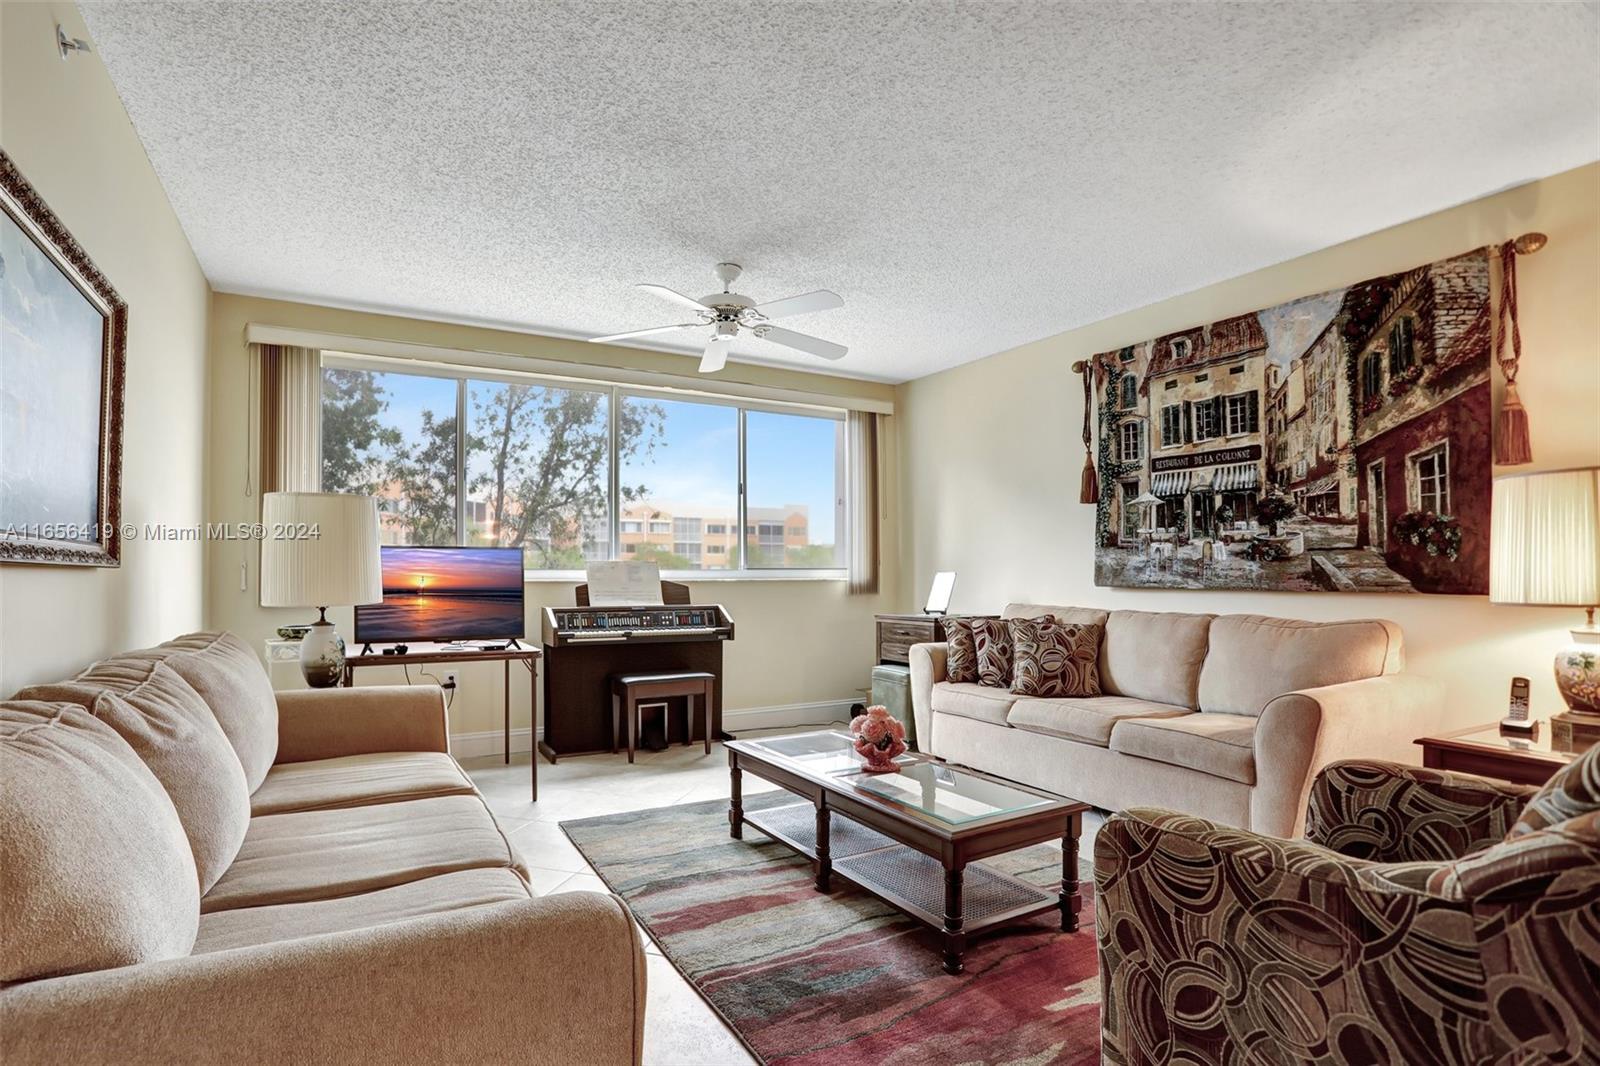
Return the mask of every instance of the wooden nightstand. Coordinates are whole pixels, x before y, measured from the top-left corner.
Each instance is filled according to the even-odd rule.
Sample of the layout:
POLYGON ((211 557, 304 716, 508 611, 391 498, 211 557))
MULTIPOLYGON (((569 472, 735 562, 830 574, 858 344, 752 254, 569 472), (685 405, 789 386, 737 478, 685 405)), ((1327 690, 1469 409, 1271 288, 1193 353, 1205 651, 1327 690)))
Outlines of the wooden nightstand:
POLYGON ((936 643, 945 640, 941 616, 922 614, 877 614, 876 619, 876 663, 908 665, 910 645, 920 643, 936 643))
POLYGON ((1423 763, 1425 767, 1468 773, 1497 778, 1521 784, 1541 785, 1577 756, 1552 750, 1550 722, 1541 720, 1537 738, 1501 734, 1497 725, 1476 726, 1434 737, 1419 738, 1414 742, 1423 748, 1423 763))

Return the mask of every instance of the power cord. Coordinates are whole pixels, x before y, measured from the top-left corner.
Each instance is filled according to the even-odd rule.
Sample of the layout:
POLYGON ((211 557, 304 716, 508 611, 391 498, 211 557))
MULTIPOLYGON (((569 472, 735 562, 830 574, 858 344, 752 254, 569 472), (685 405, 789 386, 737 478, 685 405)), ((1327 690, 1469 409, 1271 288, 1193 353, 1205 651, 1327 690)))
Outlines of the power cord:
MULTIPOLYGON (((440 689, 446 693, 446 702, 447 710, 453 706, 453 699, 458 684, 453 681, 442 681, 435 675, 427 671, 419 671, 419 676, 431 679, 440 689)), ((408 686, 414 683, 410 677, 408 664, 402 664, 408 686)))

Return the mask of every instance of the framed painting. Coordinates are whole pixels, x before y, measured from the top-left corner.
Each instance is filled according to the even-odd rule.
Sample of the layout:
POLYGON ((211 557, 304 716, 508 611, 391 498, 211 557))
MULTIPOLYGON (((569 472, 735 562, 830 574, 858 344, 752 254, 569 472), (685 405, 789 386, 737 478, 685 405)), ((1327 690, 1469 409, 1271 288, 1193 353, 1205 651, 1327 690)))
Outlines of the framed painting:
POLYGON ((125 303, 5 153, 0 151, 0 562, 100 566, 120 566, 120 492, 127 309, 125 303))
POLYGON ((1490 256, 1481 250, 1099 353, 1090 360, 1098 483, 1094 579, 1101 586, 1305 591, 1487 594, 1492 460, 1490 256))

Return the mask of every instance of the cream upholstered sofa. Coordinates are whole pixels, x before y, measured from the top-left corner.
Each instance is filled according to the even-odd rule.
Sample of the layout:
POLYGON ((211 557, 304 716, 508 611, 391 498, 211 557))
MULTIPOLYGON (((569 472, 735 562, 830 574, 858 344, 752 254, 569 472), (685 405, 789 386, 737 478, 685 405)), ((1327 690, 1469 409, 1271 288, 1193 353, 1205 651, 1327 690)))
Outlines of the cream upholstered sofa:
POLYGON ((1067 623, 1094 623, 1105 627, 1097 663, 1102 696, 1068 699, 1021 698, 1004 689, 945 680, 946 644, 916 644, 910 651, 912 698, 919 744, 924 752, 1112 810, 1133 806, 1163 807, 1268 834, 1291 837, 1301 830, 1309 784, 1320 767, 1346 757, 1415 762, 1414 739, 1446 723, 1442 685, 1402 672, 1402 634, 1395 624, 1377 619, 1319 623, 1258 616, 1115 611, 1013 603, 1002 618, 1053 616, 1067 623))
POLYGON ((71 681, 27 688, 0 706, 0 1060, 6 1063, 462 1063, 639 1063, 645 1000, 645 968, 638 935, 626 908, 614 896, 586 893, 533 898, 524 863, 449 752, 444 703, 438 688, 407 686, 273 693, 260 662, 245 644, 229 634, 195 634, 97 663, 71 681))

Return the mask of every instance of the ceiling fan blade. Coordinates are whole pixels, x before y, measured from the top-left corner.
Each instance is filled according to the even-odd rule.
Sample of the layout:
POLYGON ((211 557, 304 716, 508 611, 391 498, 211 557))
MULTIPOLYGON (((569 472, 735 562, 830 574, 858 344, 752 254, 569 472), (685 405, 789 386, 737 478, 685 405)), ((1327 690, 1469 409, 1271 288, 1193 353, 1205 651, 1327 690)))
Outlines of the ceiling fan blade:
POLYGON ((698 311, 703 310, 710 310, 709 306, 665 286, 645 283, 637 285, 638 289, 649 292, 662 298, 678 304, 698 311))
POLYGON ((763 326, 757 335, 769 341, 800 350, 825 359, 836 360, 843 358, 849 350, 846 346, 776 326, 763 326))
POLYGON ((839 308, 843 306, 842 296, 828 290, 818 290, 757 305, 754 309, 769 320, 792 315, 816 312, 839 308))
POLYGON ((702 373, 714 373, 722 370, 726 363, 732 340, 731 337, 714 336, 706 345, 698 371, 702 373))
POLYGON ((705 323, 695 322, 693 323, 683 323, 588 338, 590 343, 607 343, 700 326, 705 323))

